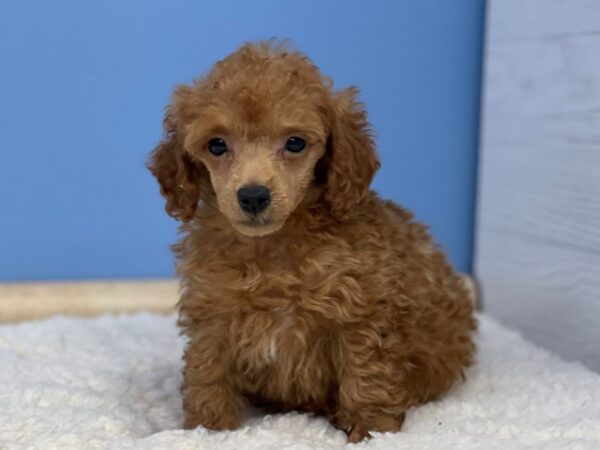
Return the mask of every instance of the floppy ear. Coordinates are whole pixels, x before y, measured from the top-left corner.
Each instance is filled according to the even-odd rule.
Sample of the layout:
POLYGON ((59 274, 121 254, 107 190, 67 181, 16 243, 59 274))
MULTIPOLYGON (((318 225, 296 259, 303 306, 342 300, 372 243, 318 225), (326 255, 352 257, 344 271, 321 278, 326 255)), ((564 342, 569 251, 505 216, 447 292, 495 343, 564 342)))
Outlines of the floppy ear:
POLYGON ((333 101, 330 133, 327 152, 327 158, 329 159, 324 197, 331 209, 332 214, 342 220, 348 219, 352 214, 356 206, 368 192, 370 184, 380 164, 375 148, 373 138, 364 105, 357 100, 358 88, 350 87, 333 95, 333 101))
POLYGON ((167 109, 163 122, 165 137, 153 151, 150 156, 147 166, 159 182, 161 193, 166 199, 165 209, 170 216, 182 221, 189 221, 193 216, 200 197, 200 168, 194 163, 189 155, 184 151, 183 144, 184 139, 183 132, 186 106, 185 99, 190 93, 190 88, 183 86, 175 90, 172 103, 167 109))

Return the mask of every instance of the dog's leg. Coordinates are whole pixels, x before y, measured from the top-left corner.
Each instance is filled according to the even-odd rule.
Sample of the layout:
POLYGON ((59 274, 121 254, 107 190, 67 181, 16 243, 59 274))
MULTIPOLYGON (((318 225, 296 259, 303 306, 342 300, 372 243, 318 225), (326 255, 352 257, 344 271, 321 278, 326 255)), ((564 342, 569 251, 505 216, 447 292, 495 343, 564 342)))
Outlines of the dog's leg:
POLYGON ((377 349, 377 338, 371 339, 371 330, 357 330, 348 331, 346 336, 342 333, 339 337, 339 353, 341 357, 338 361, 338 382, 339 388, 335 413, 329 418, 333 425, 347 432, 349 442, 358 442, 370 437, 370 431, 379 432, 396 432, 400 430, 410 403, 410 399, 402 383, 402 377, 377 349))
MULTIPOLYGON (((244 401, 242 397, 233 387, 229 381, 226 371, 226 352, 223 347, 223 341, 213 334, 208 339, 205 328, 202 334, 191 338, 185 357, 184 382, 182 388, 184 416, 184 428, 191 429, 201 425, 212 430, 237 429, 241 424, 244 412, 244 401)), ((210 331, 223 331, 214 329, 210 331)))
POLYGON ((347 381, 340 393, 340 402, 337 410, 332 420, 332 424, 346 432, 348 436, 348 442, 355 443, 371 437, 370 432, 395 432, 400 431, 405 418, 404 406, 396 405, 386 405, 386 400, 373 399, 371 404, 365 402, 364 393, 370 388, 367 386, 362 387, 363 392, 356 392, 356 387, 349 388, 347 381), (346 392, 342 392, 343 388, 346 392))

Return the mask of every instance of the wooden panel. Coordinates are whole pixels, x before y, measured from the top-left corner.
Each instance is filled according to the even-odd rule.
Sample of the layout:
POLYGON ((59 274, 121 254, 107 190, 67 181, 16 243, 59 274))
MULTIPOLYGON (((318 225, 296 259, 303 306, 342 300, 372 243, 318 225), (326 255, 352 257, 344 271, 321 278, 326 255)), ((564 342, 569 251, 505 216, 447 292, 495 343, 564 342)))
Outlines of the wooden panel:
POLYGON ((521 329, 528 338, 557 351, 566 358, 583 360, 591 367, 600 370, 600 1, 520 0, 491 0, 489 4, 480 175, 477 229, 476 271, 483 288, 483 307, 509 324, 521 329))
POLYGON ((509 41, 544 40, 584 35, 599 34, 598 27, 598 0, 488 0, 488 7, 490 22, 488 33, 491 43, 495 45, 509 41))
POLYGON ((600 304, 598 297, 600 278, 600 255, 582 253, 578 251, 553 245, 517 234, 511 236, 504 233, 481 232, 479 243, 480 257, 478 263, 478 275, 483 282, 484 311, 522 331, 527 338, 560 354, 570 360, 579 360, 595 370, 600 371, 600 360, 598 356, 600 341, 599 336, 600 304))
POLYGON ((106 313, 127 313, 139 311, 149 311, 159 313, 174 312, 174 307, 179 298, 178 291, 179 283, 175 280, 139 280, 137 281, 113 281, 34 283, 14 283, 0 284, 0 323, 40 319, 56 314, 82 316, 93 316, 106 313))

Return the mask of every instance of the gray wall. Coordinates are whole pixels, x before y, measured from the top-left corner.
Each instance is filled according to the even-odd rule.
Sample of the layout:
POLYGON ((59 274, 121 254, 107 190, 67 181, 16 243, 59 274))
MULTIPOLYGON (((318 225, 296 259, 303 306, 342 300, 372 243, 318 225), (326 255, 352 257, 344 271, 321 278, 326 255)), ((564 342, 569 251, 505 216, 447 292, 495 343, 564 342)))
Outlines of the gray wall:
POLYGON ((568 359, 583 361, 590 367, 600 371, 600 0, 490 0, 488 8, 488 18, 480 184, 476 240, 476 273, 482 283, 484 309, 506 323, 523 331, 526 337, 559 353, 568 359))

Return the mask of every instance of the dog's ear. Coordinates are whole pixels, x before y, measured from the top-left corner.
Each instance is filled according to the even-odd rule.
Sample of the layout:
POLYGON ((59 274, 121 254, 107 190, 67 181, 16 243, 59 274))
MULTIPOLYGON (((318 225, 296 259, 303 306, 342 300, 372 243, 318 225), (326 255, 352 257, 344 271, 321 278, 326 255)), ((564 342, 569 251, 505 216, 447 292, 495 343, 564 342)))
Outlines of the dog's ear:
POLYGON ((357 100, 358 88, 351 87, 333 94, 330 125, 330 133, 326 155, 328 160, 324 197, 331 209, 332 214, 341 220, 346 220, 351 216, 356 206, 367 193, 371 182, 380 165, 379 159, 375 149, 374 142, 364 105, 357 100))
POLYGON ((151 153, 147 166, 159 182, 161 193, 166 199, 165 209, 170 216, 182 221, 189 221, 193 216, 200 197, 200 168, 192 161, 190 156, 185 152, 183 147, 186 112, 186 100, 191 94, 191 89, 185 85, 175 89, 172 102, 167 108, 163 122, 165 137, 151 153))

